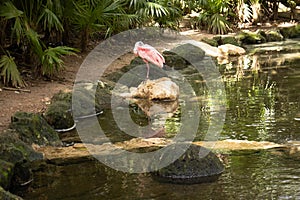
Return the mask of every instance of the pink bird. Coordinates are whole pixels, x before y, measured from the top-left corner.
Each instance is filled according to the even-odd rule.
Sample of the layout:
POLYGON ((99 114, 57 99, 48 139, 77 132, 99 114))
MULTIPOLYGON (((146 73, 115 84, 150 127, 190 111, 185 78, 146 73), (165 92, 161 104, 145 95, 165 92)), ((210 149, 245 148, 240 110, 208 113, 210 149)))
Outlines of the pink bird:
POLYGON ((149 62, 159 67, 163 68, 165 61, 164 57, 153 47, 140 41, 137 41, 135 45, 133 50, 135 54, 142 58, 145 63, 146 63, 147 67, 147 80, 149 77, 149 62))

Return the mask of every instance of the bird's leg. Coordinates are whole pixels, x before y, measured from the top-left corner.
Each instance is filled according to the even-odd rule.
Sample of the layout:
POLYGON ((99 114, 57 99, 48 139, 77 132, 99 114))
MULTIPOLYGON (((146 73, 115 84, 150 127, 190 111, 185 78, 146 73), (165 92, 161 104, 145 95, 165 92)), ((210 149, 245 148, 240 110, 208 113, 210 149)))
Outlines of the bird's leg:
POLYGON ((147 64, 147 74, 146 78, 149 79, 149 71, 150 69, 148 61, 147 64))
POLYGON ((147 68, 147 72, 146 79, 149 79, 149 71, 150 69, 149 64, 150 63, 146 62, 147 68))

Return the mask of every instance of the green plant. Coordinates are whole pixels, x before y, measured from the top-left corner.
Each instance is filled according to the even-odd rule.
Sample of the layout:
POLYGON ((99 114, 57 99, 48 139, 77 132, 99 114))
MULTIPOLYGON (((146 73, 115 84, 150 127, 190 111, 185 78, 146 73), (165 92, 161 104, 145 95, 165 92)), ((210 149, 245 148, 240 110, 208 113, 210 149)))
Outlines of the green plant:
POLYGON ((41 55, 42 73, 44 75, 52 76, 53 75, 64 68, 63 63, 63 59, 62 61, 61 56, 66 55, 74 55, 76 50, 74 48, 63 46, 60 46, 52 48, 50 47, 45 50, 44 51, 42 57, 41 55))
POLYGON ((0 64, 1 74, 0 74, 3 79, 4 84, 10 84, 15 87, 20 86, 22 87, 25 86, 25 82, 22 79, 18 70, 17 65, 14 60, 14 57, 10 56, 8 52, 7 55, 3 55, 0 60, 0 64))
POLYGON ((64 28, 60 18, 63 16, 63 10, 61 7, 61 0, 25 0, 21 1, 15 0, 6 0, 0 3, 0 23, 5 25, 6 33, 11 33, 7 35, 7 34, 0 33, 6 37, 1 42, 2 49, 5 54, 1 59, 1 78, 5 84, 11 83, 14 86, 24 86, 24 83, 19 72, 17 63, 25 63, 41 75, 53 76, 58 71, 63 68, 63 62, 60 56, 72 54, 77 50, 73 48, 62 46, 54 48, 49 48, 44 44, 54 38, 60 38, 64 28), (17 50, 18 49, 22 51, 21 56, 18 57, 18 62, 14 62, 14 55, 17 50), (5 47, 10 45, 14 46, 11 52, 5 51, 5 47), (6 45, 3 41, 9 41, 6 45))
POLYGON ((223 34, 227 33, 230 29, 230 23, 227 19, 230 15, 234 15, 231 9, 231 4, 230 0, 199 0, 199 4, 201 9, 198 19, 199 26, 203 25, 209 32, 216 34, 223 34))
POLYGON ((107 36, 113 33, 128 29, 131 21, 135 16, 134 15, 126 14, 123 8, 123 2, 119 0, 115 1, 111 0, 83 0, 74 2, 75 11, 72 20, 72 22, 75 26, 80 32, 81 36, 81 50, 85 51, 88 43, 89 37, 92 33, 97 32, 104 32, 106 36, 107 36))

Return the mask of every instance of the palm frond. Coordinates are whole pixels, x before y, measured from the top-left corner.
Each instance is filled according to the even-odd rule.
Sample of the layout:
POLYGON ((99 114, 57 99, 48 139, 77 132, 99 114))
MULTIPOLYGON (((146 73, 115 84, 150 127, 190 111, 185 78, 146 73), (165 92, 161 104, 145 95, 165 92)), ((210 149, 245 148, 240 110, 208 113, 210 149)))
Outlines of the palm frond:
POLYGON ((56 14, 51 11, 51 10, 46 7, 45 6, 44 10, 38 19, 37 23, 40 23, 40 21, 43 25, 43 29, 46 30, 48 29, 49 31, 53 28, 55 28, 56 31, 58 31, 62 32, 64 29, 62 24, 59 19, 56 15, 56 14))
POLYGON ((5 18, 6 19, 10 19, 17 18, 22 16, 23 12, 17 9, 12 2, 8 1, 9 2, 5 2, 0 8, 0 16, 5 18))
POLYGON ((226 18, 219 14, 216 14, 212 15, 210 20, 209 31, 210 29, 212 33, 217 34, 224 34, 228 32, 229 28, 229 23, 226 19, 226 18))
MULTIPOLYGON (((22 18, 23 14, 23 12, 17 9, 12 3, 13 2, 5 2, 0 8, 0 16, 7 20, 14 20, 14 23, 12 29, 12 35, 14 35, 15 33, 17 45, 18 44, 21 42, 21 39, 24 34, 24 28, 23 26, 24 22, 22 18)), ((13 38, 12 36, 11 38, 13 38)))
POLYGON ((12 86, 16 87, 20 86, 23 87, 25 86, 25 82, 22 79, 18 69, 17 65, 14 60, 14 57, 12 57, 8 54, 9 55, 3 55, 0 60, 1 78, 2 76, 4 84, 9 84, 10 82, 12 86))
POLYGON ((163 6, 157 3, 153 2, 146 2, 145 5, 145 7, 140 9, 139 14, 140 12, 140 15, 148 16, 153 17, 161 17, 168 14, 168 10, 163 6))
POLYGON ((41 58, 42 70, 42 74, 45 75, 51 76, 58 72, 64 68, 63 63, 64 63, 62 59, 60 58, 64 55, 74 55, 77 50, 73 48, 65 46, 60 46, 52 48, 50 47, 43 52, 43 56, 41 58))
POLYGON ((32 48, 30 49, 35 52, 38 57, 41 57, 43 53, 43 48, 41 43, 39 37, 38 33, 33 30, 29 27, 27 27, 27 31, 25 33, 27 37, 32 48))

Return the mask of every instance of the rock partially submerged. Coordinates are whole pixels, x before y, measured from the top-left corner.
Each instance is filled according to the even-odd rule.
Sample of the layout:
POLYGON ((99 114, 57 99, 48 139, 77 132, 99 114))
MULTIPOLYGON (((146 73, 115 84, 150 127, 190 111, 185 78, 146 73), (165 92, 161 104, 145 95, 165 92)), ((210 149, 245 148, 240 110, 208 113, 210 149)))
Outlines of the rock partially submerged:
POLYGON ((132 97, 153 100, 163 100, 174 101, 178 99, 179 93, 179 88, 171 79, 164 77, 159 79, 153 80, 148 80, 140 84, 137 88, 133 88, 131 89, 131 93, 132 97))
POLYGON ((0 199, 3 200, 1 199, 6 200, 21 200, 24 199, 7 191, 5 191, 1 186, 0 189, 0 199))
MULTIPOLYGON (((174 162, 166 167, 163 168, 153 173, 152 172, 154 178, 160 181, 173 183, 184 184, 191 184, 207 182, 211 182, 217 180, 218 178, 224 170, 224 166, 216 155, 209 150, 204 147, 199 146, 191 144, 189 148, 174 162)), ((172 150, 173 151, 180 151, 184 148, 183 144, 176 144, 172 150)), ((163 163, 165 159, 168 159, 164 157, 169 157, 173 155, 172 152, 167 152, 161 156, 161 160, 163 163)))
POLYGON ((0 153, 1 157, 0 162, 0 187, 3 187, 4 189, 17 188, 31 180, 31 176, 30 163, 34 161, 43 159, 43 155, 40 153, 34 151, 31 146, 25 143, 19 139, 18 133, 12 130, 7 130, 0 134, 0 153))
POLYGON ((61 145, 61 142, 57 133, 46 121, 40 114, 21 112, 16 112, 12 117, 10 126, 17 131, 21 140, 28 144, 32 144, 34 143, 40 145, 61 145))
POLYGON ((221 55, 228 56, 236 56, 245 54, 246 52, 244 48, 234 45, 230 44, 226 44, 218 46, 218 48, 220 52, 221 55))

